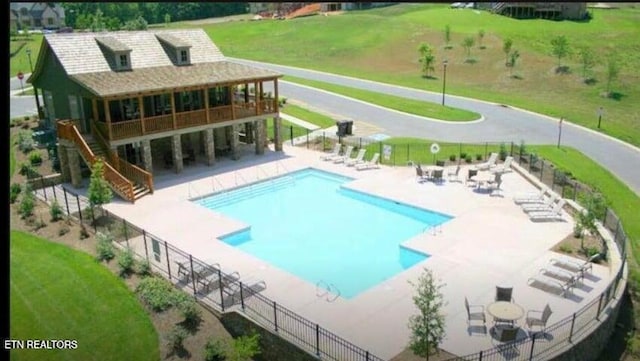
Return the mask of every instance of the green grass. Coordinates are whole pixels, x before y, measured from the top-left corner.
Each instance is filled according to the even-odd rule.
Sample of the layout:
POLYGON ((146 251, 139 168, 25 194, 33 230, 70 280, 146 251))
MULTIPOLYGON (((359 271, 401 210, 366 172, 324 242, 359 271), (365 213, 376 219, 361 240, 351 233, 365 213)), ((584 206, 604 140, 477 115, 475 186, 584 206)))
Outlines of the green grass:
POLYGON ((640 124, 637 120, 640 103, 634 100, 640 92, 640 59, 637 55, 640 49, 636 39, 640 38, 640 9, 629 8, 613 10, 588 9, 595 17, 589 22, 534 20, 517 20, 480 11, 449 9, 447 4, 402 4, 373 10, 347 12, 339 16, 315 16, 283 21, 230 22, 207 25, 203 27, 225 55, 319 70, 393 84, 439 92, 442 85, 442 60, 448 59, 447 93, 471 97, 515 106, 568 120, 597 130, 597 110, 600 105, 605 109, 601 131, 640 147, 640 124), (558 60, 550 54, 550 37, 565 34, 575 55, 579 46, 588 45, 593 48, 599 61, 592 74, 598 82, 590 86, 583 84, 579 58, 574 55, 562 61, 571 68, 572 74, 558 75, 554 72, 558 60), (605 89, 605 58, 614 53, 622 66, 619 78, 613 85, 613 90, 622 94, 621 100, 606 99, 599 96, 605 89), (426 80, 421 77, 416 48, 422 41, 432 45, 436 59, 434 78, 426 80), (480 29, 485 29, 484 50, 474 48, 471 55, 479 61, 475 64, 464 64, 466 56, 460 43, 465 36, 477 34, 480 29), (502 47, 504 38, 512 38, 521 55, 514 72, 523 79, 510 79, 502 47), (453 49, 444 51, 443 29, 448 23, 451 27, 453 49))
POLYGON ((10 142, 11 142, 9 148, 10 148, 9 161, 10 159, 9 168, 9 178, 10 180, 13 176, 15 170, 16 162, 15 153, 15 149, 14 145, 16 140, 16 136, 15 135, 11 137, 10 142))
MULTIPOLYGON (((26 45, 20 49, 20 51, 12 57, 10 59, 9 77, 15 78, 18 72, 30 73, 31 69, 26 51, 28 49, 32 49, 31 58, 34 69, 38 58, 40 48, 43 38, 43 34, 32 34, 27 38, 21 36, 10 41, 10 53, 14 52, 19 48, 20 44, 25 43, 26 45)), ((22 80, 26 83, 26 78, 22 80)))
POLYGON ((285 106, 280 108, 280 112, 290 115, 318 126, 324 129, 335 125, 336 120, 329 117, 309 110, 295 105, 290 104, 286 104, 285 106))
POLYGON ((433 103, 398 97, 376 92, 338 85, 319 81, 311 80, 290 76, 286 76, 282 79, 289 81, 308 86, 325 90, 357 99, 388 108, 413 114, 442 120, 453 121, 468 121, 480 119, 480 114, 460 109, 433 103))
POLYGON ((15 339, 36 339, 77 340, 78 346, 76 350, 14 350, 11 354, 11 360, 159 360, 159 338, 148 316, 133 294, 122 281, 88 255, 22 232, 12 231, 10 243, 10 338, 15 339))

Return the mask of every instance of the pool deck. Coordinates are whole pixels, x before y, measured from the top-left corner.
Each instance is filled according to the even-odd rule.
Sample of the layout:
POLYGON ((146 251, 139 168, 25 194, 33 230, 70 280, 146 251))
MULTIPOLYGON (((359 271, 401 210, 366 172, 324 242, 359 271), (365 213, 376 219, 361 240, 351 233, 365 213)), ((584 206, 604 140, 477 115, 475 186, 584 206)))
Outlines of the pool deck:
MULTIPOLYGON (((494 298, 496 285, 514 286, 514 300, 526 310, 542 310, 548 302, 553 312, 548 325, 570 315, 598 296, 615 274, 610 268, 594 264, 592 274, 566 298, 527 285, 527 280, 538 273, 553 258, 570 258, 550 251, 553 246, 572 232, 574 221, 566 214, 564 222, 532 222, 512 199, 515 193, 536 191, 535 187, 515 171, 503 175, 501 196, 492 195, 460 182, 417 182, 413 167, 388 167, 359 171, 344 165, 319 160, 320 152, 285 145, 283 154, 267 150, 263 156, 256 156, 248 152, 238 161, 224 160, 211 167, 201 164, 185 168, 180 175, 172 174, 155 176, 156 191, 132 204, 116 200, 104 207, 108 210, 202 260, 219 263, 224 271, 238 271, 243 279, 260 279, 266 282, 265 296, 380 357, 387 359, 394 357, 407 346, 410 334, 407 326, 409 317, 417 313, 412 300, 414 289, 408 281, 416 281, 423 268, 429 268, 444 285, 442 292, 446 303, 442 311, 446 318, 446 336, 440 348, 457 355, 465 355, 494 347, 491 335, 467 327, 464 299, 465 295, 471 304, 487 306, 494 298), (456 217, 436 229, 430 229, 404 242, 405 246, 430 254, 428 259, 349 300, 319 297, 316 286, 216 239, 243 228, 247 225, 196 205, 190 199, 307 167, 311 167, 356 178, 344 186, 383 197, 444 213, 456 217)), ((491 328, 491 316, 487 315, 487 326, 491 328)), ((297 204, 279 204, 278 206, 301 206, 297 204)), ((287 220, 281 220, 277 226, 285 225, 287 220)), ((525 326, 523 317, 517 325, 525 326)), ((464 166, 459 174, 467 174, 464 166)), ((266 213, 271 205, 264 204, 266 213)))

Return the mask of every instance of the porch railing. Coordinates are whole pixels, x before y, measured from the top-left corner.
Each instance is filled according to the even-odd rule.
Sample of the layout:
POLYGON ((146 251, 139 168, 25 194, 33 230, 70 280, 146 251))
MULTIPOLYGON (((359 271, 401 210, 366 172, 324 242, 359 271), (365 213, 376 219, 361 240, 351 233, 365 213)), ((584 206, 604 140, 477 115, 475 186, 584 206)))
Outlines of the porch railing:
POLYGON ((201 109, 199 110, 189 111, 177 113, 176 116, 177 126, 179 129, 207 124, 205 112, 205 109, 201 109))
POLYGON ((165 131, 169 129, 173 129, 173 118, 171 114, 166 114, 168 115, 163 115, 150 117, 146 117, 143 119, 144 123, 144 133, 148 134, 165 131))

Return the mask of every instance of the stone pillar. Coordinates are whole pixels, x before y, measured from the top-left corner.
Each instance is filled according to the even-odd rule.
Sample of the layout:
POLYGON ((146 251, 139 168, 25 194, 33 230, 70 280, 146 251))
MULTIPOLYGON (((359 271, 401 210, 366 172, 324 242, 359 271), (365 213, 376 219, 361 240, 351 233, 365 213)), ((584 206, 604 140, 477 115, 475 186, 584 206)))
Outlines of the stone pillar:
POLYGON ((196 155, 200 153, 201 153, 200 143, 199 136, 198 132, 193 132, 189 134, 190 145, 194 151, 196 155))
POLYGON ((230 139, 230 143, 231 159, 236 160, 240 159, 239 141, 238 136, 237 127, 235 124, 226 127, 226 136, 229 141, 230 139))
POLYGON ((141 141, 142 153, 142 159, 144 167, 145 170, 152 173, 153 172, 152 159, 152 154, 151 149, 150 140, 143 140, 141 141))
POLYGON ((254 141, 254 136, 253 132, 254 130, 253 123, 251 122, 246 122, 248 123, 244 123, 245 129, 246 139, 246 143, 249 144, 253 143, 254 141))
POLYGON ((174 169, 176 173, 180 173, 183 169, 183 162, 181 142, 181 135, 172 135, 172 153, 173 159, 174 169))
POLYGON ((207 161, 207 165, 212 166, 215 164, 215 151, 214 134, 213 129, 207 129, 202 131, 204 136, 204 148, 205 154, 207 161))
POLYGON ((70 172, 71 180, 72 185, 76 188, 82 188, 82 177, 80 163, 80 156, 76 148, 71 146, 72 147, 67 147, 67 154, 68 164, 70 172))
POLYGON ((273 118, 274 126, 274 135, 275 151, 282 151, 283 144, 282 139, 282 124, 281 120, 279 116, 277 116, 273 118))
POLYGON ((226 136, 226 128, 228 127, 222 127, 220 128, 215 128, 213 129, 214 135, 214 144, 220 149, 226 149, 228 144, 226 136))
POLYGON ((259 155, 264 154, 264 140, 262 136, 264 125, 263 121, 261 120, 257 120, 254 122, 255 126, 255 130, 256 134, 255 141, 255 153, 259 155))
POLYGON ((57 151, 60 164, 60 170, 63 183, 64 182, 70 182, 71 177, 68 158, 67 153, 67 148, 69 147, 64 145, 60 143, 58 145, 57 151))
POLYGON ((268 148, 268 141, 267 134, 268 122, 266 118, 262 120, 262 129, 260 133, 262 138, 263 149, 264 148, 268 148))

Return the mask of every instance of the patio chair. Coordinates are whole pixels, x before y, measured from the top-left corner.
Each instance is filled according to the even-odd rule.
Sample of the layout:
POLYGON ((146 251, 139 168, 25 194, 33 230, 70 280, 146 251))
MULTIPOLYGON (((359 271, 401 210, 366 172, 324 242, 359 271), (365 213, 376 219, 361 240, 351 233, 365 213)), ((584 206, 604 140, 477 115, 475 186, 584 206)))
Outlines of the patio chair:
POLYGON ((478 183, 475 179, 472 178, 474 177, 478 174, 478 170, 477 169, 473 169, 469 168, 468 171, 467 177, 465 181, 465 184, 467 184, 471 182, 473 183, 473 186, 477 186, 477 182, 478 183))
POLYGON ((532 193, 522 193, 518 194, 513 197, 515 204, 532 203, 543 202, 544 200, 544 196, 548 189, 548 188, 544 186, 538 191, 540 192, 532 193))
POLYGON ((416 177, 418 181, 419 182, 420 182, 425 179, 426 175, 425 176, 425 172, 421 167, 419 163, 415 168, 416 170, 416 177))
POLYGON ((502 174, 500 173, 496 173, 494 179, 488 182, 488 188, 490 192, 490 196, 497 192, 501 192, 501 188, 500 188, 502 181, 502 174))
POLYGON ((441 170, 443 169, 433 170, 432 180, 436 183, 441 183, 443 179, 443 172, 445 171, 441 170))
POLYGON ((348 145, 343 155, 330 159, 335 163, 342 163, 346 161, 350 158, 354 148, 354 146, 348 145))
POLYGON ((496 290, 495 301, 500 301, 513 302, 512 294, 513 292, 513 287, 506 287, 496 286, 496 290))
POLYGON ((518 327, 502 327, 496 328, 497 336, 497 341, 501 343, 495 346, 499 352, 504 355, 505 359, 509 359, 516 358, 519 353, 517 346, 515 341, 517 341, 520 328, 518 327))
POLYGON ((563 198, 556 203, 552 210, 546 211, 536 211, 528 213, 530 220, 535 221, 556 221, 565 220, 562 216, 562 210, 566 202, 563 198))
POLYGON ((354 166, 358 164, 364 163, 363 159, 366 152, 366 148, 361 148, 358 152, 355 158, 352 158, 345 161, 345 165, 348 166, 354 166))
POLYGON ((495 167, 491 171, 495 173, 503 173, 510 172, 511 170, 511 164, 513 160, 513 156, 507 156, 504 163, 495 167))
POLYGON ((545 200, 542 203, 532 202, 521 205, 523 212, 549 211, 553 209, 553 203, 557 200, 558 196, 557 194, 553 193, 545 200))
POLYGON ((493 152, 495 153, 491 153, 489 158, 486 162, 475 165, 474 169, 479 170, 488 170, 494 167, 498 157, 498 153, 493 152))
POLYGON ((486 319, 484 310, 484 306, 480 305, 470 305, 466 296, 465 299, 465 306, 467 314, 467 322, 470 327, 472 321, 482 321, 482 326, 484 327, 486 323, 486 319))
POLYGON ((376 152, 370 160, 360 164, 357 164, 356 167, 357 170, 361 170, 373 168, 379 168, 379 160, 380 154, 376 152))
POLYGON ((454 181, 452 180, 459 181, 459 173, 461 168, 460 165, 458 165, 454 168, 455 167, 450 167, 447 172, 447 179, 450 181, 454 181))
POLYGON ((323 160, 327 161, 334 157, 335 157, 339 156, 340 148, 341 150, 341 145, 340 143, 336 143, 332 152, 321 156, 320 159, 323 160))
POLYGON ((572 261, 565 259, 553 258, 549 261, 552 265, 562 268, 580 275, 581 278, 584 278, 584 274, 592 271, 592 263, 602 256, 598 253, 593 255, 587 260, 582 263, 572 261))
POLYGON ((552 313, 548 302, 543 311, 533 310, 528 310, 525 322, 531 332, 532 327, 539 327, 541 332, 545 332, 546 325, 552 313))

